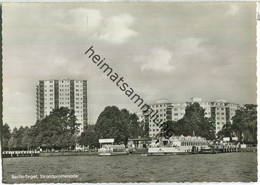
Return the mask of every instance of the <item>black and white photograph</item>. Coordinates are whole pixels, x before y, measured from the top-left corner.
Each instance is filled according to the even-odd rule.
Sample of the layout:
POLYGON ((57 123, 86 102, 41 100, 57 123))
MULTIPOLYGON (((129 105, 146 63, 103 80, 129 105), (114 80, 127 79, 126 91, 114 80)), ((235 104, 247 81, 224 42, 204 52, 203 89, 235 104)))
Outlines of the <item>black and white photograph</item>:
POLYGON ((257 142, 257 20, 260 16, 256 2, 93 2, 84 2, 54 3, 1 3, 2 45, 2 110, 1 143, 2 183, 6 184, 71 183, 164 183, 239 182, 246 183, 258 181, 257 142))

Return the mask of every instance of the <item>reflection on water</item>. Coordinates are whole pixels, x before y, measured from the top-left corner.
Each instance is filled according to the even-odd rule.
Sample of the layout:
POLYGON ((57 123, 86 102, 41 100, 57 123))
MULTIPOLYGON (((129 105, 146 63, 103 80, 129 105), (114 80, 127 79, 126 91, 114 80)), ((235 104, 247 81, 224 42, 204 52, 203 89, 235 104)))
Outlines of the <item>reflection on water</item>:
POLYGON ((7 183, 42 182, 244 182, 257 181, 257 153, 251 153, 234 153, 194 155, 156 156, 143 156, 139 155, 123 156, 75 156, 49 157, 7 158, 3 160, 3 182, 7 183), (20 179, 11 179, 12 175, 27 175, 57 175, 76 174, 80 177, 76 179, 40 179, 36 180, 20 179))

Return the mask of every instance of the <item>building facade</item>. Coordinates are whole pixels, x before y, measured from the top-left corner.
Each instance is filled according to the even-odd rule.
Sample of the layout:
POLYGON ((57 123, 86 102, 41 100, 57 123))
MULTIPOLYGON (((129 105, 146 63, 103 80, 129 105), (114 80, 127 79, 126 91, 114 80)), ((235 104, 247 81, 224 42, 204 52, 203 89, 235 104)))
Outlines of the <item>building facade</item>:
MULTIPOLYGON (((172 104, 167 101, 169 100, 157 100, 156 103, 150 105, 150 106, 155 112, 158 111, 159 120, 163 122, 169 121, 172 120, 172 104)), ((149 119, 149 137, 154 137, 160 132, 160 128, 157 124, 152 121, 154 120, 149 119)), ((148 116, 147 118, 149 118, 148 116)))
POLYGON ((77 122, 80 123, 79 131, 82 132, 84 127, 88 122, 88 109, 87 102, 88 104, 87 95, 87 80, 78 80, 63 79, 59 80, 40 80, 36 88, 37 120, 42 120, 45 116, 49 115, 52 110, 57 108, 64 107, 68 108, 75 111, 75 115, 77 118, 77 122))
POLYGON ((231 103, 224 99, 218 99, 214 101, 202 101, 202 99, 200 98, 191 98, 190 102, 192 103, 197 102, 199 103, 201 107, 205 109, 205 117, 212 118, 215 123, 216 133, 217 134, 227 122, 228 122, 232 123, 232 119, 235 115, 236 110, 238 110, 240 106, 238 105, 240 104, 232 103, 231 103))
POLYGON ((239 105, 234 103, 230 103, 223 99, 222 99, 211 102, 211 117, 215 120, 216 128, 216 133, 219 132, 226 123, 229 122, 232 124, 232 119, 235 115, 236 110, 240 107, 239 105))
MULTIPOLYGON (((202 98, 192 98, 188 101, 183 103, 170 103, 167 101, 158 100, 155 104, 150 104, 150 105, 153 110, 158 111, 158 114, 163 121, 163 122, 168 121, 177 121, 181 119, 185 114, 185 110, 187 105, 191 104, 196 102, 200 104, 201 107, 205 109, 205 117, 211 118, 215 121, 216 133, 217 134, 227 122, 228 122, 232 123, 232 119, 235 114, 236 110, 239 108, 239 104, 231 103, 223 99, 221 99, 213 101, 203 101, 202 98)), ((149 136, 151 137, 155 137, 160 131, 160 127, 155 124, 152 120, 149 120, 149 136)))

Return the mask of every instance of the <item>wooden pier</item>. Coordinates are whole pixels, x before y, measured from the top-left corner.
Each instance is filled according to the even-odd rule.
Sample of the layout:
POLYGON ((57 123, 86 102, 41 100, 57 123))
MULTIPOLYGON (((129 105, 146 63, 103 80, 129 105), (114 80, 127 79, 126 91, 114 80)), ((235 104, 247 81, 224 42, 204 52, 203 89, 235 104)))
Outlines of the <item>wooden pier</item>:
POLYGON ((238 143, 237 145, 233 144, 212 144, 214 145, 209 145, 209 148, 207 149, 203 149, 199 152, 202 153, 208 153, 215 154, 220 153, 235 152, 239 152, 240 150, 240 146, 238 143))

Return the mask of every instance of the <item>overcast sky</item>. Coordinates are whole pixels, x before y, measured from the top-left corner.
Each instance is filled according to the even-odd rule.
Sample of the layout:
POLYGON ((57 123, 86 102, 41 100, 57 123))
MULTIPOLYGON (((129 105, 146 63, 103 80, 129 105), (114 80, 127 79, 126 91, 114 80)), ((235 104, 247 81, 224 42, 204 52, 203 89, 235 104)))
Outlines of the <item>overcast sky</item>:
POLYGON ((94 124, 100 112, 108 105, 115 105, 121 108, 126 108, 132 112, 140 111, 136 105, 83 54, 90 46, 94 46, 95 52, 106 59, 107 63, 148 103, 164 98, 174 102, 183 102, 188 100, 192 97, 200 97, 206 100, 214 100, 218 98, 224 98, 231 102, 242 104, 249 103, 256 103, 256 40, 255 3, 114 3, 56 3, 44 4, 37 3, 33 4, 3 4, 3 115, 4 123, 8 123, 11 127, 25 125, 33 125, 36 120, 36 86, 39 80, 59 79, 64 78, 88 80, 88 94, 89 122, 94 124))

